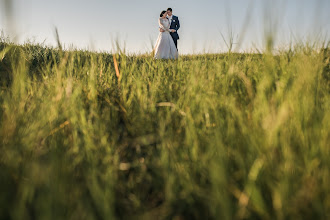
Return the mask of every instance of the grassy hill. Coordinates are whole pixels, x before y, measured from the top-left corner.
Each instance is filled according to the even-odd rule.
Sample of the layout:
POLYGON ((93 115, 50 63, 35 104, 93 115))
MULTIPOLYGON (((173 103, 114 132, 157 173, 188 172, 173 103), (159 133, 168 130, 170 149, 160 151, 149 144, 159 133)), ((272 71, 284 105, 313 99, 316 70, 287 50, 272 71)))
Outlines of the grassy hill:
POLYGON ((76 50, 66 51, 41 45, 16 45, 1 40, 0 48, 0 219, 330 219, 330 213, 330 95, 329 47, 318 49, 305 45, 274 54, 269 51, 262 54, 210 54, 179 57, 178 61, 154 60, 149 55, 129 56, 121 53, 111 54, 76 50))

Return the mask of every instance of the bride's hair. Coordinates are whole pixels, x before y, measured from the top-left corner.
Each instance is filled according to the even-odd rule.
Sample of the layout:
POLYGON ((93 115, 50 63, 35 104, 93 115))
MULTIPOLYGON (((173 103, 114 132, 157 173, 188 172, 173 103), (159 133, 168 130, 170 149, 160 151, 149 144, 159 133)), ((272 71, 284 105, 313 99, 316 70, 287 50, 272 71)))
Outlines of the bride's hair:
POLYGON ((161 17, 168 11, 163 10, 160 14, 160 18, 161 17))

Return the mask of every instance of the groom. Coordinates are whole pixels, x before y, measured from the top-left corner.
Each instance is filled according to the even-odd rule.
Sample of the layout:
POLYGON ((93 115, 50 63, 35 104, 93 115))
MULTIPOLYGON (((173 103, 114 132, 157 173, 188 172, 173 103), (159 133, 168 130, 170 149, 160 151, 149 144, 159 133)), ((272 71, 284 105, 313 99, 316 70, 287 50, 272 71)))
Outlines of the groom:
MULTIPOLYGON (((172 8, 168 8, 167 11, 168 14, 167 17, 168 18, 170 23, 170 28, 168 29, 172 29, 172 32, 170 34, 173 39, 174 42, 177 49, 177 41, 179 40, 179 36, 177 32, 178 31, 180 27, 180 23, 178 17, 173 15, 172 12, 172 8)), ((164 30, 162 29, 160 29, 160 32, 164 32, 164 30)))

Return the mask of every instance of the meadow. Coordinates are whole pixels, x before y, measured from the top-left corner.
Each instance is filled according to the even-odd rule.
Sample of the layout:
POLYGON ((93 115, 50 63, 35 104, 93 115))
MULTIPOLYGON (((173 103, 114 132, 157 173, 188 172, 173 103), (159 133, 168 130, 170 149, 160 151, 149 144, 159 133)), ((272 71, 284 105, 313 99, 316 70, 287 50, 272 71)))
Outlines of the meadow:
POLYGON ((177 60, 155 60, 149 55, 127 55, 121 51, 113 54, 80 50, 64 50, 37 44, 16 45, 1 38, 0 46, 0 219, 220 219, 330 219, 330 113, 330 57, 329 44, 324 44, 321 49, 309 44, 295 45, 288 49, 274 52, 270 49, 258 54, 240 53, 209 54, 182 56, 177 60))

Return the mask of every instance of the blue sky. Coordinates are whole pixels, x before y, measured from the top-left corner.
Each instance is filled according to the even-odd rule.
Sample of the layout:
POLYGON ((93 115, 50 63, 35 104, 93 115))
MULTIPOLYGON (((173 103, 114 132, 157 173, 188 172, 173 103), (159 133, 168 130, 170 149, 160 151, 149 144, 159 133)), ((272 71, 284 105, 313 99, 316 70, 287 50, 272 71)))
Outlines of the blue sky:
MULTIPOLYGON (((15 33, 19 42, 23 42, 27 39, 38 42, 44 42, 50 45, 55 45, 54 26, 58 28, 61 40, 67 49, 71 45, 79 48, 100 51, 114 51, 113 42, 118 38, 120 43, 130 53, 137 53, 150 52, 158 36, 158 29, 157 20, 161 11, 169 7, 173 7, 173 14, 178 16, 181 22, 179 49, 180 54, 211 52, 222 52, 227 50, 226 45, 221 35, 228 41, 230 33, 233 33, 234 41, 234 49, 238 51, 250 51, 256 48, 260 49, 264 48, 265 30, 275 30, 276 47, 282 47, 288 45, 290 41, 299 40, 315 39, 319 35, 323 36, 330 35, 330 0, 208 0, 169 0, 165 1, 151 0, 69 0, 12 0, 14 11, 13 15, 15 27, 15 33)), ((4 0, 1 0, 0 28, 8 34, 8 17, 3 4, 4 0)))

